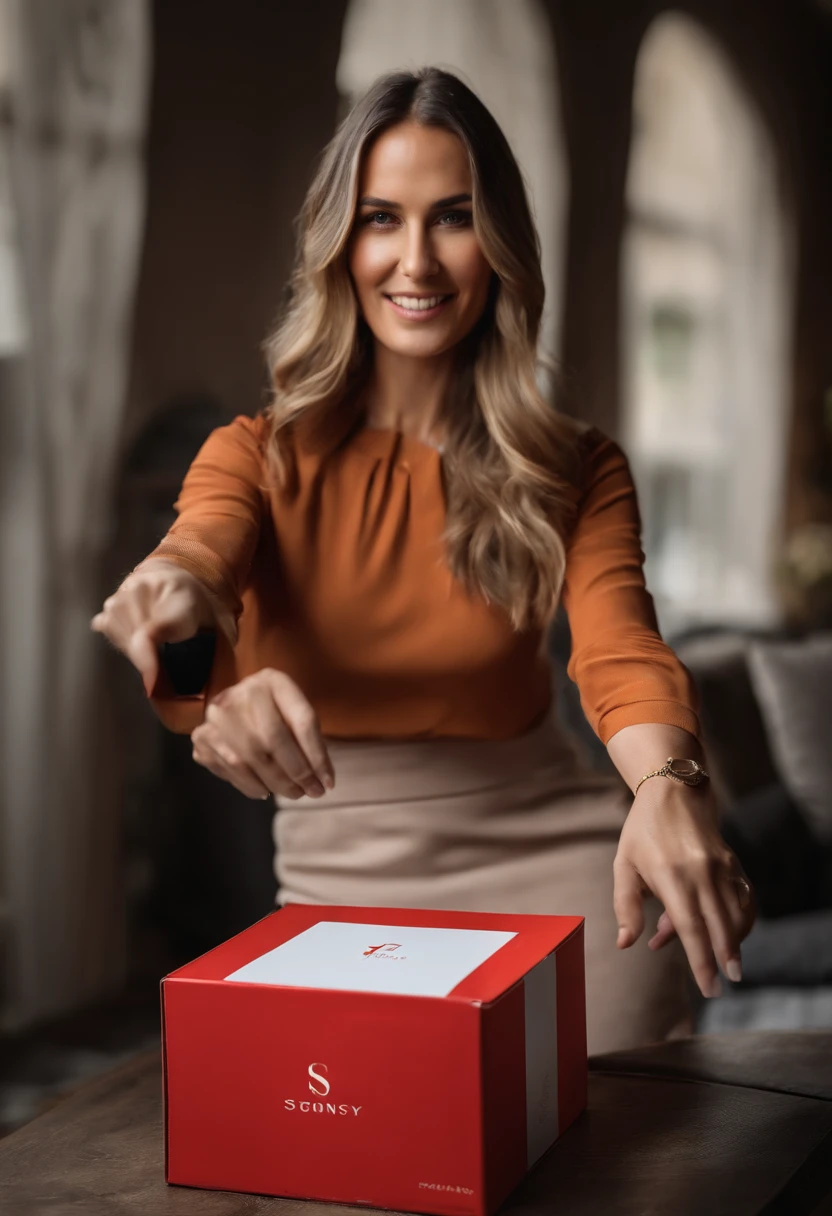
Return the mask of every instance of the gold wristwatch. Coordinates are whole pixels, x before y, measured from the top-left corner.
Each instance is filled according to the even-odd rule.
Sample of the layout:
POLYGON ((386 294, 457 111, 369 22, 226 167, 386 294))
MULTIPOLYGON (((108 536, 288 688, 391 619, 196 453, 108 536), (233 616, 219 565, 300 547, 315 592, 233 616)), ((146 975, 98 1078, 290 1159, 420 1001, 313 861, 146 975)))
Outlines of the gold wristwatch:
POLYGON ((665 776, 677 782, 692 786, 698 786, 708 778, 708 774, 698 762, 690 759, 668 758, 662 767, 642 777, 635 788, 634 798, 642 782, 653 776, 665 776))

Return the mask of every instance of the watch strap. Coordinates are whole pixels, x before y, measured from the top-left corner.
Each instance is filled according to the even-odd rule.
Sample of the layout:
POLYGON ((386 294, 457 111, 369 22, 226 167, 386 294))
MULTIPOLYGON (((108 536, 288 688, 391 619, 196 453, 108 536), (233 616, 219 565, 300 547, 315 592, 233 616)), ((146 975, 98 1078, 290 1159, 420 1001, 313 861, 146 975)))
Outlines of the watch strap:
POLYGON ((672 765, 678 762, 679 758, 669 757, 660 768, 650 773, 645 774, 639 781, 634 791, 634 798, 643 782, 651 777, 658 776, 664 776, 678 783, 696 787, 708 778, 708 774, 698 762, 686 759, 684 763, 694 765, 693 770, 688 776, 673 771, 672 765))

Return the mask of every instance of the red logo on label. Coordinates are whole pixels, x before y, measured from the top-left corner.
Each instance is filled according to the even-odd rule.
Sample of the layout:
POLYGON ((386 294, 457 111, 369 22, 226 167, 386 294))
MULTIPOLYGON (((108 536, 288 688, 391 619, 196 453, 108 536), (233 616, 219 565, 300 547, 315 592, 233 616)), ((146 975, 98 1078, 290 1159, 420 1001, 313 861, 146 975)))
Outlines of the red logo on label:
POLYGON ((401 943, 384 943, 377 946, 371 947, 364 952, 364 956, 370 956, 380 951, 393 953, 396 950, 401 948, 401 943))

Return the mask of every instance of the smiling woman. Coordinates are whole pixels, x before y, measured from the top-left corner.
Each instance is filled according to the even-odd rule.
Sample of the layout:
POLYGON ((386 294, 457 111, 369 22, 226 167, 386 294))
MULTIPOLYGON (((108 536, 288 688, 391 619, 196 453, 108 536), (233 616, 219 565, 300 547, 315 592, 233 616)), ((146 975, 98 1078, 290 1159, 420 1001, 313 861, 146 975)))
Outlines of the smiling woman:
POLYGON ((348 433, 352 427, 395 428, 424 442, 441 443, 449 471, 446 540, 449 569, 466 587, 507 610, 515 627, 549 621, 558 603, 565 565, 563 534, 573 518, 580 461, 576 426, 541 396, 537 379, 542 359, 538 348, 544 296, 539 244, 520 170, 499 126, 474 93, 450 73, 424 68, 420 73, 397 72, 381 78, 347 116, 325 152, 302 209, 291 307, 268 347, 274 382, 268 463, 277 483, 285 484, 297 429, 348 433))
POLYGON ((268 347, 275 391, 268 409, 213 432, 189 470, 176 505, 179 518, 155 551, 132 573, 95 621, 142 669, 153 705, 170 728, 191 733, 194 760, 251 797, 280 797, 274 828, 280 902, 524 912, 585 917, 588 1048, 595 1053, 659 1039, 691 1029, 686 950, 702 993, 712 992, 718 964, 729 974, 755 913, 737 900, 738 861, 720 838, 708 793, 665 778, 702 756, 693 681, 660 636, 643 575, 638 507, 626 457, 609 438, 562 415, 538 390, 538 343, 544 293, 536 235, 518 166, 497 123, 475 95, 450 73, 430 68, 383 77, 342 123, 325 152, 300 216, 297 259, 287 313, 268 347), (558 722, 545 632, 562 598, 574 643, 569 668, 590 721, 627 784, 586 770, 558 722), (214 667, 201 697, 172 698, 155 656, 157 642, 186 637, 213 621, 218 631, 214 667), (655 918, 666 907, 650 950, 627 951, 643 930, 645 898, 655 918))
MULTIPOLYGON (((405 122, 380 135, 366 157, 361 176, 357 226, 350 243, 349 266, 363 317, 377 340, 376 355, 394 362, 398 356, 438 359, 446 356, 469 334, 485 309, 493 272, 474 230, 471 170, 464 146, 457 137, 444 129, 405 122), (456 187, 450 195, 439 196, 452 183, 456 187)), ((431 421, 420 408, 418 424, 433 429, 431 421)))

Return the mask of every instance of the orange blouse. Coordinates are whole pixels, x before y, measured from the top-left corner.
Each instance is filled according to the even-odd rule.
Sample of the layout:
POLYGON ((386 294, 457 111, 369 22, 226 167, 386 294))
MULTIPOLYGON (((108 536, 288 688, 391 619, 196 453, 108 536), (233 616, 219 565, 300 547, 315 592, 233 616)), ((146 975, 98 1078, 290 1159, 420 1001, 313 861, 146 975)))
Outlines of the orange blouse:
MULTIPOLYGON (((504 610, 464 591, 442 560, 445 502, 440 451, 399 431, 359 429, 341 447, 319 449, 294 439, 298 475, 290 493, 267 488, 263 450, 267 420, 240 416, 208 437, 187 473, 176 506, 178 518, 151 556, 173 560, 202 579, 239 625, 234 648, 221 634, 206 691, 198 696, 172 696, 163 678, 151 692, 151 702, 163 723, 177 733, 189 733, 203 720, 206 698, 265 666, 289 673, 316 710, 324 736, 344 738, 513 737, 532 727, 551 705, 552 681, 544 629, 515 632, 504 610)), ((573 639, 568 675, 577 683, 586 717, 604 744, 627 724, 673 723, 700 738, 696 694, 690 674, 659 634, 652 597, 645 588, 638 505, 628 463, 620 447, 593 427, 580 436, 585 474, 576 521, 567 542, 567 563, 562 597, 573 639)))

